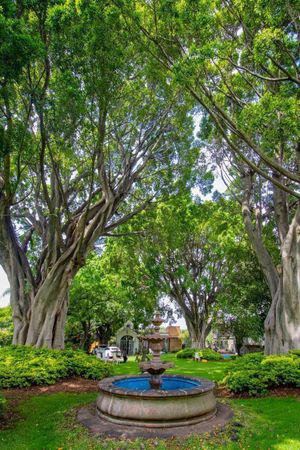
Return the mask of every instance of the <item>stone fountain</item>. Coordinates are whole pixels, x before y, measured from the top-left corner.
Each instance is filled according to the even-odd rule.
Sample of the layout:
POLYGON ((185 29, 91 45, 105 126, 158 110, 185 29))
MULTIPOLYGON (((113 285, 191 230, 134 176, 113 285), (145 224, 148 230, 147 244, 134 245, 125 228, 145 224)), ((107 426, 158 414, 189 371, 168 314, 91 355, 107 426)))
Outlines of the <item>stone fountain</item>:
POLYGON ((164 320, 163 320, 158 312, 156 312, 152 320, 152 324, 154 325, 154 333, 146 336, 142 338, 142 339, 147 341, 153 353, 153 359, 149 362, 143 362, 138 365, 143 373, 146 372, 150 374, 150 378, 149 382, 152 389, 160 389, 162 384, 162 380, 161 376, 165 371, 166 369, 174 367, 174 363, 163 362, 160 356, 162 348, 162 343, 164 339, 160 333, 160 327, 164 320))
POLYGON ((154 329, 152 333, 144 337, 148 342, 153 354, 153 360, 139 364, 143 375, 117 376, 104 379, 98 384, 100 393, 96 403, 96 414, 83 407, 78 414, 79 420, 93 432, 112 436, 135 437, 139 436, 148 437, 159 436, 164 437, 194 433, 211 430, 217 426, 223 426, 232 415, 231 410, 226 406, 217 404, 213 391, 214 383, 205 379, 176 375, 163 375, 166 369, 173 367, 172 363, 161 361, 160 354, 164 339, 159 332, 160 326, 163 321, 159 314, 155 313, 153 320, 154 329))

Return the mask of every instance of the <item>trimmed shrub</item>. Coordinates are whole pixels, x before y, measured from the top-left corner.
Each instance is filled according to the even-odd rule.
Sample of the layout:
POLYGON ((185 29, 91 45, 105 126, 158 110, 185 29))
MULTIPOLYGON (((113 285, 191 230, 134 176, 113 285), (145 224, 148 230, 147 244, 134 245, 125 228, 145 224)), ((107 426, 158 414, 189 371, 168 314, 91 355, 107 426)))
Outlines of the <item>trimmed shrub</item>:
POLYGON ((183 359, 193 358, 196 351, 195 349, 187 348, 177 351, 176 358, 183 359))
POLYGON ((262 374, 259 370, 251 370, 242 370, 230 372, 228 376, 224 380, 226 385, 230 391, 237 393, 241 393, 246 392, 253 395, 263 394, 267 392, 268 384, 262 374))
POLYGON ((255 369, 261 363, 264 358, 264 357, 263 353, 249 353, 241 357, 236 358, 231 366, 227 368, 227 372, 230 371, 230 372, 234 370, 234 371, 247 369, 248 370, 255 369))
POLYGON ((215 351, 208 348, 202 349, 187 348, 177 352, 176 357, 180 359, 186 359, 193 358, 196 352, 197 353, 198 353, 201 358, 211 361, 223 360, 221 354, 215 351))
POLYGON ((1 307, 0 310, 0 347, 10 345, 12 341, 13 337, 13 329, 12 312, 11 307, 7 306, 8 307, 1 307))
POLYGON ((205 349, 203 349, 199 350, 199 354, 201 358, 206 359, 210 361, 218 361, 223 359, 221 354, 211 349, 207 348, 205 349))
POLYGON ((300 357, 300 349, 295 349, 297 350, 292 350, 288 353, 291 355, 294 355, 300 357))
POLYGON ((300 387, 300 358, 293 354, 276 356, 277 355, 267 356, 257 353, 248 354, 234 361, 227 370, 227 374, 223 381, 228 388, 233 392, 237 393, 246 392, 252 395, 262 394, 266 393, 268 389, 280 386, 285 386, 300 387))
POLYGON ((0 348, 0 388, 21 387, 26 387, 34 385, 48 385, 53 384, 60 379, 72 376, 80 376, 90 379, 100 379, 112 375, 113 369, 111 365, 104 362, 94 356, 85 354, 82 350, 57 350, 41 349, 25 346, 9 346, 0 348))

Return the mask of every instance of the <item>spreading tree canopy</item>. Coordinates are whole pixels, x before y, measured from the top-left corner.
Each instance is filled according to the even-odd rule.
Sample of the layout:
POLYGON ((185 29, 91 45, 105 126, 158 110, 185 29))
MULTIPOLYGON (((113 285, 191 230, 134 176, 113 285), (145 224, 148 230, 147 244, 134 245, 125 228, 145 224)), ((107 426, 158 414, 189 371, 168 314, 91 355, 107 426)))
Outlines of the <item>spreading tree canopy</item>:
POLYGON ((30 0, 26 2, 4 2, 0 11, 1 29, 0 70, 0 261, 10 282, 14 324, 14 343, 59 348, 64 346, 64 327, 68 305, 68 292, 73 277, 85 261, 87 254, 101 236, 109 235, 114 228, 139 212, 154 199, 165 194, 169 188, 176 190, 180 177, 192 163, 194 151, 184 157, 192 142, 191 120, 187 104, 182 102, 180 92, 175 93, 169 83, 165 83, 159 72, 154 73, 137 49, 114 2, 82 1, 71 2, 30 0))
POLYGON ((300 223, 299 184, 300 180, 299 75, 299 2, 253 0, 195 1, 142 0, 137 2, 135 12, 131 14, 128 7, 130 1, 117 2, 124 13, 131 16, 131 23, 136 32, 136 39, 149 46, 149 53, 165 71, 166 79, 175 81, 199 107, 208 147, 214 154, 227 173, 234 171, 240 181, 238 196, 242 206, 245 226, 269 287, 272 303, 265 323, 266 353, 285 353, 290 349, 300 347, 299 237, 300 223), (279 268, 264 242, 262 228, 265 223, 263 202, 260 193, 262 187, 268 194, 275 221, 274 234, 277 238, 281 258, 279 268))

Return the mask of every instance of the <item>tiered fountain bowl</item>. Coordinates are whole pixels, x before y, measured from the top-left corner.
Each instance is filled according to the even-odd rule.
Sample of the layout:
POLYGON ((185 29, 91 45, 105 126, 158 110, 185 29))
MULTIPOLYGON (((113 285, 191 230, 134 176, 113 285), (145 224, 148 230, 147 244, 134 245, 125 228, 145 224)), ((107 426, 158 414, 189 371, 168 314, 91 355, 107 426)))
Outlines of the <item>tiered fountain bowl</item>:
POLYGON ((107 378, 99 383, 100 394, 97 400, 97 414, 103 420, 123 425, 131 425, 135 427, 161 428, 192 425, 211 419, 216 415, 217 409, 216 399, 213 393, 214 383, 208 380, 192 377, 173 375, 162 376, 166 369, 173 367, 172 363, 165 362, 160 359, 160 354, 164 338, 159 333, 160 326, 163 321, 157 312, 152 321, 154 328, 154 332, 144 338, 148 341, 153 353, 153 359, 149 362, 140 362, 140 368, 143 374, 136 376, 122 376, 107 378))

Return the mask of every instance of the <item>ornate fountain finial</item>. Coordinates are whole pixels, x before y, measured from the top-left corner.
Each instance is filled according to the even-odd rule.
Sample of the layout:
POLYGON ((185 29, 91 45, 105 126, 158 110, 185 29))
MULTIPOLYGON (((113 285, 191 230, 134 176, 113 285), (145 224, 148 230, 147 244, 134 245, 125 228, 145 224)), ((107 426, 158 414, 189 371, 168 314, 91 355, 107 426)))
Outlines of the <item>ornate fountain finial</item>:
POLYGON ((161 379, 161 375, 165 372, 165 370, 174 366, 173 363, 163 362, 160 357, 160 353, 162 349, 162 342, 164 341, 164 337, 160 333, 160 326, 164 321, 158 311, 156 311, 152 320, 152 324, 154 325, 154 333, 148 335, 144 337, 144 340, 148 341, 150 347, 153 352, 153 357, 152 361, 148 362, 143 362, 139 364, 140 369, 144 372, 148 372, 150 375, 150 384, 152 389, 159 389, 162 383, 161 379))

